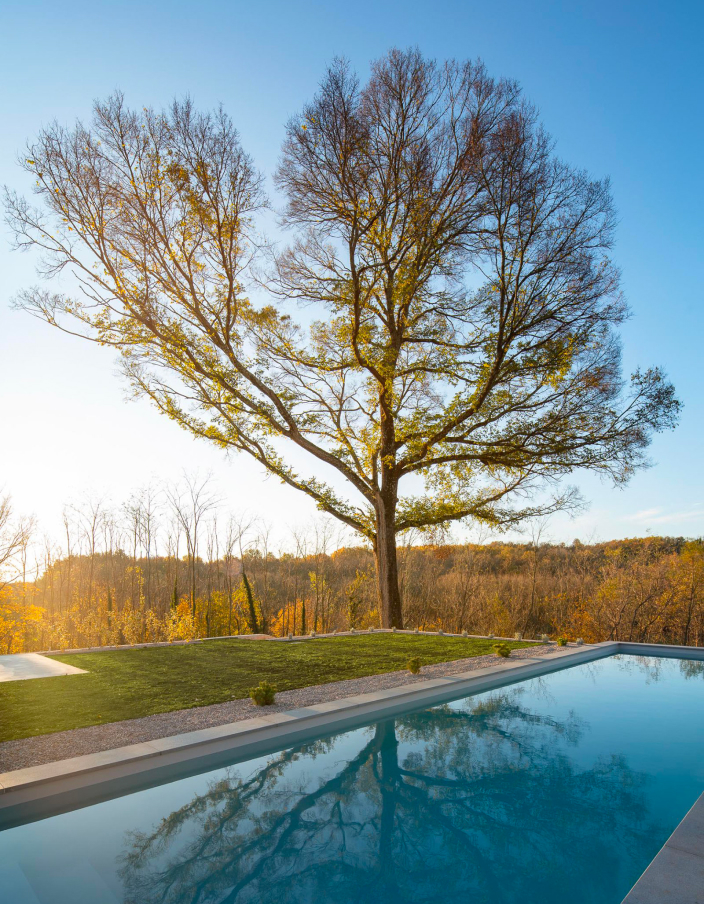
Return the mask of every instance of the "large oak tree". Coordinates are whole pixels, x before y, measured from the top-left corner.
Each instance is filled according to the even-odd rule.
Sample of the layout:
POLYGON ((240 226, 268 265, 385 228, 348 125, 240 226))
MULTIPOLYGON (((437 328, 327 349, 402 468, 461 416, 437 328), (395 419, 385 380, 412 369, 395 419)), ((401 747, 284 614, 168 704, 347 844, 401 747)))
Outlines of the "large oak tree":
POLYGON ((294 234, 289 248, 268 247, 259 237, 257 215, 266 205, 262 181, 225 112, 199 114, 188 100, 162 112, 128 110, 120 94, 96 105, 91 126, 50 126, 30 145, 22 163, 35 176, 38 207, 9 192, 6 204, 18 246, 43 248, 47 278, 69 267, 80 283, 73 295, 40 287, 23 292, 19 303, 51 323, 118 349, 132 385, 188 430, 227 448, 243 451, 371 542, 375 552, 383 625, 403 626, 396 557, 396 534, 475 518, 499 528, 573 503, 561 480, 576 468, 590 469, 623 484, 642 465, 652 432, 674 426, 679 406, 672 387, 657 368, 622 379, 617 328, 626 315, 617 269, 610 259, 615 219, 609 185, 563 163, 516 83, 491 79, 481 64, 429 61, 417 51, 393 51, 375 65, 363 86, 344 61, 330 66, 314 99, 290 120, 275 180, 285 203, 282 222, 294 234), (314 477, 297 472, 286 452, 292 443, 310 457, 314 477))

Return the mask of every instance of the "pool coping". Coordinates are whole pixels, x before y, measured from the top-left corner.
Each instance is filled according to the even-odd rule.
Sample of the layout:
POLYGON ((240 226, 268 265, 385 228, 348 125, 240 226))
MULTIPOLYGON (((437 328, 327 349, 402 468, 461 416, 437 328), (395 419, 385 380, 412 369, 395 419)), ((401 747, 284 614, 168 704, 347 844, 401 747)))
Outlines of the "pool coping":
POLYGON ((678 825, 670 837, 625 898, 623 904, 704 904, 704 792, 678 825))
MULTIPOLYGON (((226 755, 229 762, 245 760, 291 746, 322 733, 332 733, 368 723, 373 720, 483 692, 620 653, 660 657, 704 660, 704 648, 609 641, 597 644, 555 649, 529 660, 505 661, 489 668, 441 677, 272 714, 4 773, 0 773, 0 828, 41 818, 134 790, 135 781, 144 788, 155 782, 157 775, 173 769, 173 778, 182 777, 185 766, 189 775, 216 767, 226 755)), ((627 896, 622 904, 664 904, 669 900, 683 904, 704 904, 704 797, 703 793, 627 896)))

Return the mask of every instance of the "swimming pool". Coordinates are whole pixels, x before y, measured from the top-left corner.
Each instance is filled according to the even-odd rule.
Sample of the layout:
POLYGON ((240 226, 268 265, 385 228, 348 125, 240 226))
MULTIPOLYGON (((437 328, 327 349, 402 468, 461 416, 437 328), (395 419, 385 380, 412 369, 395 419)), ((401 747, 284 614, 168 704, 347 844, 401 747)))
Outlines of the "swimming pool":
POLYGON ((154 787, 0 833, 0 898, 4 904, 242 904, 252 902, 429 904, 433 902, 619 904, 704 788, 704 662, 618 655, 299 745, 281 752, 154 787))

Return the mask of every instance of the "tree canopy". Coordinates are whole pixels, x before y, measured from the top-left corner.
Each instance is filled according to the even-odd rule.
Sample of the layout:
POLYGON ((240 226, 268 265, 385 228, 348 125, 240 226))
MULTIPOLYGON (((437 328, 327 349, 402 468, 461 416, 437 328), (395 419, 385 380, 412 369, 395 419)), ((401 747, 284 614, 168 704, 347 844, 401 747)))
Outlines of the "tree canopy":
POLYGON ((69 268, 78 278, 80 291, 70 295, 40 287, 21 293, 20 304, 49 322, 118 349, 132 386, 190 432, 246 454, 370 541, 374 548, 384 625, 403 625, 396 559, 396 534, 475 518, 499 528, 575 504, 575 493, 561 484, 573 469, 589 469, 622 484, 645 463, 651 433, 675 426, 679 407, 673 388, 657 367, 623 378, 617 329, 627 312, 612 259, 615 216, 608 180, 595 180, 560 160, 535 111, 514 82, 492 79, 481 63, 436 63, 415 51, 393 51, 374 64, 363 86, 344 60, 331 64, 314 99, 289 121, 275 183, 284 203, 281 220, 294 236, 287 248, 275 247, 260 236, 258 215, 268 204, 260 176, 225 112, 198 113, 189 99, 162 112, 129 110, 120 94, 96 105, 91 125, 49 126, 28 149, 21 164, 35 176, 39 207, 8 191, 7 210, 19 247, 41 247, 47 278, 69 268), (314 474, 299 474, 286 454, 291 443, 310 456, 314 474))

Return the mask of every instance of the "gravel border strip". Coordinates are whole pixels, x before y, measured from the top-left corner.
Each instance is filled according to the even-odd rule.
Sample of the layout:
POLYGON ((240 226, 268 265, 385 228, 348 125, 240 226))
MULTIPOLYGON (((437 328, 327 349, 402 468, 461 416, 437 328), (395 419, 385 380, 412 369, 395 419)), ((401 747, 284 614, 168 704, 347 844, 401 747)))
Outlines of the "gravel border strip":
MULTIPOLYGON (((229 702, 162 713, 136 719, 98 725, 0 743, 0 772, 11 771, 170 736, 248 719, 262 714, 262 710, 247 699, 238 699, 229 702)), ((489 667, 502 660, 493 653, 425 666, 417 676, 404 670, 295 689, 277 693, 277 704, 266 708, 266 714, 280 712, 356 695, 489 667)), ((552 647, 541 645, 512 651, 511 660, 528 659, 541 655, 552 647)))

